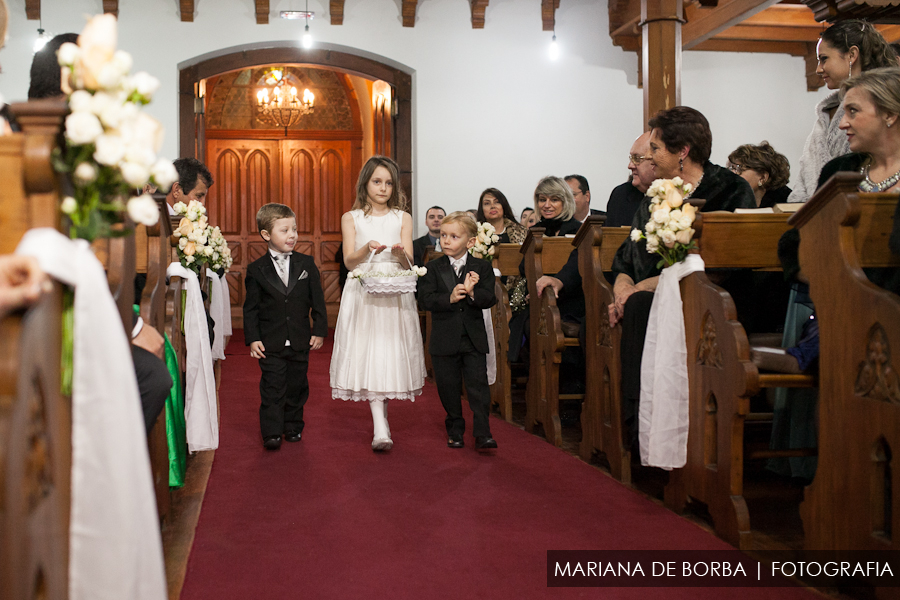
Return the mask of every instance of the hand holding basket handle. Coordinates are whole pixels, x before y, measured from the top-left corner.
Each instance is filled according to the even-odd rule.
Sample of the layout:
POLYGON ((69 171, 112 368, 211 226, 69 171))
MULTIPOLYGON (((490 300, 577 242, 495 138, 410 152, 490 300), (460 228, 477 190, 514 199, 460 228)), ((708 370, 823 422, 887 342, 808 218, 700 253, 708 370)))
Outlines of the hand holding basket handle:
POLYGON ((380 243, 374 240, 370 240, 368 243, 368 246, 371 253, 376 255, 379 254, 387 248, 387 246, 380 243))

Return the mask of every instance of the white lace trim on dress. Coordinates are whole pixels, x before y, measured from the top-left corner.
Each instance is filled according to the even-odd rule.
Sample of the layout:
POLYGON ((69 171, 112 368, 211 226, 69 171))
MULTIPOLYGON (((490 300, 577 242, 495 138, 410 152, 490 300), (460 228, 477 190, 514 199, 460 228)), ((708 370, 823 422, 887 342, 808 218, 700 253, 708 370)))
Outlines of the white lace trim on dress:
POLYGON ((376 392, 365 390, 356 391, 341 389, 332 389, 332 399, 339 399, 357 401, 376 401, 399 400, 409 400, 414 402, 415 396, 422 395, 422 388, 406 392, 376 392))

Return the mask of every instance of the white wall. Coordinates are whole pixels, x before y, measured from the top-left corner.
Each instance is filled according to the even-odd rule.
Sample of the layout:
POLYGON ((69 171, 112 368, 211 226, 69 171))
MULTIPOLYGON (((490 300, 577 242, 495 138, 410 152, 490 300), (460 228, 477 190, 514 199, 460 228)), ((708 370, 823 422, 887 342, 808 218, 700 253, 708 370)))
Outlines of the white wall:
MULTIPOLYGON (((636 86, 636 55, 613 46, 609 37, 606 2, 598 0, 566 0, 557 12, 557 36, 563 52, 555 63, 547 56, 551 33, 541 31, 539 3, 495 0, 487 8, 485 30, 472 30, 468 1, 436 0, 420 3, 415 28, 401 27, 399 0, 347 0, 343 25, 331 27, 326 0, 311 0, 308 7, 317 15, 310 26, 316 40, 359 49, 402 64, 414 71, 414 196, 418 229, 426 207, 439 203, 449 210, 473 208, 482 189, 495 186, 505 192, 516 212, 530 203, 535 182, 544 175, 584 174, 591 183, 595 208, 604 208, 609 189, 626 180, 625 152, 642 129, 642 92, 636 86)), ((701 110, 709 119, 714 133, 713 160, 721 164, 736 145, 767 139, 795 164, 813 122, 813 107, 825 92, 806 93, 803 59, 780 55, 686 52, 683 61, 683 103, 701 110)), ((177 0, 119 0, 119 47, 133 53, 136 70, 146 70, 159 78, 163 86, 148 111, 164 123, 168 133, 162 154, 175 159, 177 148, 177 64, 214 50, 249 43, 299 38, 303 22, 280 20, 278 11, 304 9, 303 0, 272 0, 269 25, 256 25, 252 0, 197 0, 194 23, 180 23, 177 0)), ((1 55, 0 91, 8 100, 25 99, 36 21, 25 21, 24 2, 12 1, 9 39, 1 55)), ((99 0, 45 1, 43 28, 52 33, 79 32, 86 16, 102 9, 99 0)))

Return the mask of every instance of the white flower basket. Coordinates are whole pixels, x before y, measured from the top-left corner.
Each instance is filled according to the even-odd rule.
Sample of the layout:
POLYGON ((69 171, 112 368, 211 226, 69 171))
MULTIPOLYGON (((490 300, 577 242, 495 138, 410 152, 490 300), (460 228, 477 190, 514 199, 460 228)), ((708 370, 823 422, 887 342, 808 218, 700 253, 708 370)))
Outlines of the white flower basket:
POLYGON ((405 293, 414 293, 416 289, 418 276, 414 275, 406 276, 384 277, 360 277, 359 279, 365 290, 370 294, 377 297, 387 297, 398 296, 405 293))
MULTIPOLYGON (((418 278, 427 272, 426 268, 413 266, 411 270, 387 272, 365 271, 356 268, 348 274, 350 278, 358 279, 360 283, 369 294, 378 297, 389 297, 407 293, 415 293, 418 278)), ((371 251, 365 263, 370 263, 375 251, 371 251)))

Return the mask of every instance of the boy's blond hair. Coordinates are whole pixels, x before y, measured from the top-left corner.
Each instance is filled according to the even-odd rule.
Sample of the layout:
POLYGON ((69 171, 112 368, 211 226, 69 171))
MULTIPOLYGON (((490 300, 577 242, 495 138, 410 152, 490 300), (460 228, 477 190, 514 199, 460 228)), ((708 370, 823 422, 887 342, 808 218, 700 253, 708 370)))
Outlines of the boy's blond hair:
POLYGON ((295 214, 289 206, 277 203, 269 203, 262 206, 258 211, 256 217, 258 232, 267 231, 271 233, 271 229, 276 221, 283 218, 296 218, 295 214))
POLYGON ((470 213, 463 211, 455 211, 444 217, 441 223, 442 226, 446 224, 452 224, 456 223, 461 224, 464 229, 470 238, 477 237, 478 231, 477 223, 470 213))

